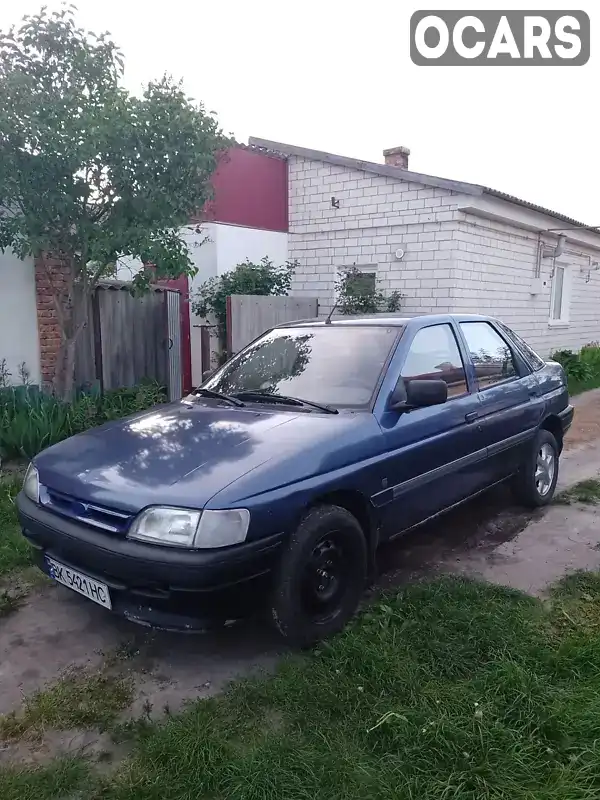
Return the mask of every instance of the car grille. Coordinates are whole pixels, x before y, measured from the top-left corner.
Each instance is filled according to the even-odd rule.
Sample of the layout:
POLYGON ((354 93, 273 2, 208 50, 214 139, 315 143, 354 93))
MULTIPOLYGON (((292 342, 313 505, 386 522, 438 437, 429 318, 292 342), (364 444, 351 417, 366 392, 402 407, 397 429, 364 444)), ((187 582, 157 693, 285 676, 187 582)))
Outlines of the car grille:
POLYGON ((40 504, 48 510, 68 518, 76 520, 92 527, 115 533, 124 533, 128 528, 133 515, 85 502, 66 494, 61 493, 44 486, 40 486, 40 504))

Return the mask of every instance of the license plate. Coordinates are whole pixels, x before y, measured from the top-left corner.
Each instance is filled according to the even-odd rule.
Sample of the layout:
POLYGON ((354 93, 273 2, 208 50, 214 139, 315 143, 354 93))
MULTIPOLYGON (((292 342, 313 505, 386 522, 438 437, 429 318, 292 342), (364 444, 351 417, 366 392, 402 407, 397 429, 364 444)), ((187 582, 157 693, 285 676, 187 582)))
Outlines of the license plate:
POLYGON ((108 609, 112 608, 109 590, 107 586, 77 571, 58 562, 51 558, 46 557, 49 576, 59 583, 75 591, 102 606, 108 609))

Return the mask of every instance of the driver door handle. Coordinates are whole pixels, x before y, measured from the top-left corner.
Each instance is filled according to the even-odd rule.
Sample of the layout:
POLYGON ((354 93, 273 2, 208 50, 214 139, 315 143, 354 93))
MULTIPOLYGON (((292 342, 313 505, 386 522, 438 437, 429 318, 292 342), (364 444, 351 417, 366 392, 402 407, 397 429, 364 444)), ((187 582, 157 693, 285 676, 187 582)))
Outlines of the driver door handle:
POLYGON ((478 417, 478 412, 474 411, 475 412, 470 412, 466 414, 465 415, 465 421, 468 423, 472 423, 476 421, 478 417))

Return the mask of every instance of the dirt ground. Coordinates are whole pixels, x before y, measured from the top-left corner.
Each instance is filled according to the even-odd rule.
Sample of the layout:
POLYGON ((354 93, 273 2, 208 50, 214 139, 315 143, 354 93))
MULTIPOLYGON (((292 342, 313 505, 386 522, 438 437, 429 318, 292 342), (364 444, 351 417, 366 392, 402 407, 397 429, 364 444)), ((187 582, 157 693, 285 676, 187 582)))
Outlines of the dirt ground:
MULTIPOLYGON (((127 652, 126 667, 135 678, 135 700, 127 715, 137 717, 144 713, 156 717, 179 708, 187 701, 217 693, 234 678, 255 670, 270 669, 284 649, 269 629, 257 623, 235 626, 217 633, 194 636, 152 632, 116 618, 68 590, 53 586, 44 586, 32 593, 21 608, 0 621, 0 715, 19 708, 24 697, 54 681, 70 667, 99 668, 117 652, 127 652)), ((510 495, 503 489, 490 493, 383 549, 380 558, 381 576, 375 591, 396 586, 421 575, 447 571, 468 574, 537 594, 567 571, 600 568, 600 527, 597 508, 556 504, 543 512, 527 513, 510 505, 510 495)), ((600 389, 576 399, 576 418, 561 461, 560 489, 600 474, 600 389)), ((45 754, 79 751, 99 744, 101 735, 76 732, 40 746, 45 754)), ((38 759, 41 753, 4 750, 0 747, 0 759, 38 759)))

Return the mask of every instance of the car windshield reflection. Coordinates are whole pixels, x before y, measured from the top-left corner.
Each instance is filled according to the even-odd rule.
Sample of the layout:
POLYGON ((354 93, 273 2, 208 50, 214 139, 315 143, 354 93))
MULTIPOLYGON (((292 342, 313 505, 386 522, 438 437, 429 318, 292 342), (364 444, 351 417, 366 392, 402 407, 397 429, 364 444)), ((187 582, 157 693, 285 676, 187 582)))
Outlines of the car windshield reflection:
POLYGON ((364 407, 369 404, 392 346, 401 329, 397 327, 334 325, 274 329, 250 345, 227 363, 204 384, 203 388, 231 396, 251 392, 267 395, 283 395, 337 408, 364 407))

